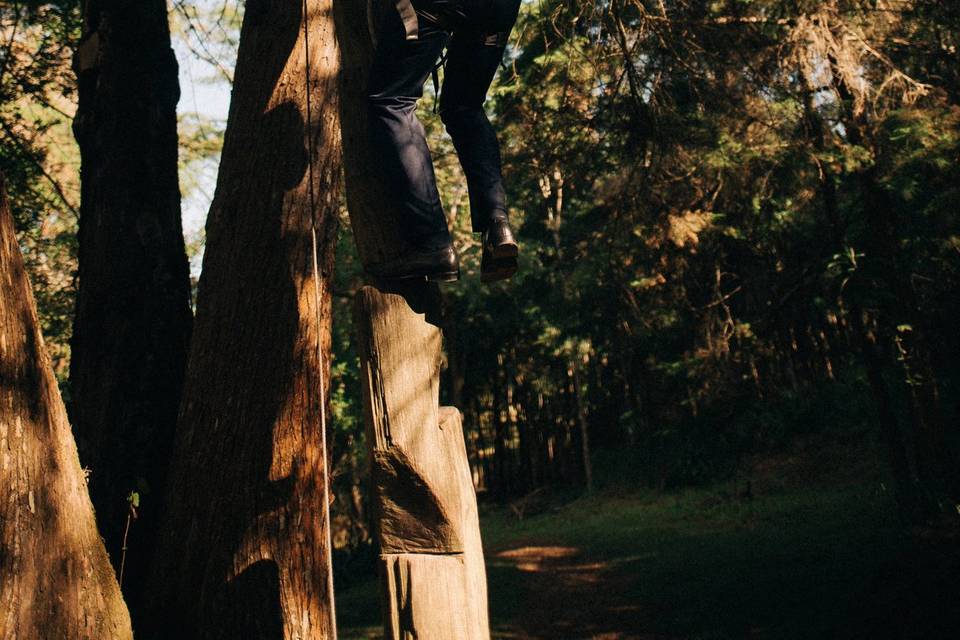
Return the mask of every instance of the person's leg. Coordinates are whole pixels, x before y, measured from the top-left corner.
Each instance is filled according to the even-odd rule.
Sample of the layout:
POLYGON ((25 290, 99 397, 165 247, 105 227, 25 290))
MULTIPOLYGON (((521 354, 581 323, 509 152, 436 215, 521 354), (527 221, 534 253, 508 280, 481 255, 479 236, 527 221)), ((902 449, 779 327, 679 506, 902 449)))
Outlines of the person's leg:
POLYGON ((506 204, 502 176, 500 151, 496 135, 483 107, 487 92, 502 58, 508 36, 517 17, 521 0, 485 0, 481 5, 482 14, 471 16, 456 28, 450 43, 443 87, 440 98, 441 117, 452 139, 467 180, 473 228, 476 232, 486 231, 489 221, 495 216, 506 215, 506 204))
POLYGON ((449 38, 449 32, 420 16, 418 38, 407 39, 403 22, 398 11, 391 8, 384 16, 368 81, 367 96, 372 143, 377 153, 379 165, 390 191, 398 202, 400 228, 404 240, 412 249, 424 251, 450 246, 451 242, 437 188, 432 161, 422 125, 416 117, 415 110, 424 85, 449 38))

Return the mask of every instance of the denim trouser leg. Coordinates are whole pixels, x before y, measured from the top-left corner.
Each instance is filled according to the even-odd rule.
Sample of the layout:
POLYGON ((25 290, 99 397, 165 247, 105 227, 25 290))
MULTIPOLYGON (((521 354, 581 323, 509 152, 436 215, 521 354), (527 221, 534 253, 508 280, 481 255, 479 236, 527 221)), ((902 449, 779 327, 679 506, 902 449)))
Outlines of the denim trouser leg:
POLYGON ((473 231, 484 232, 491 216, 506 212, 506 199, 503 185, 500 150, 496 135, 483 107, 487 92, 502 58, 507 38, 517 17, 521 0, 490 0, 483 19, 454 31, 449 47, 443 87, 440 99, 441 117, 452 139, 467 180, 473 231))
POLYGON ((382 173, 398 203, 400 228, 406 242, 418 249, 431 249, 449 245, 451 241, 439 196, 431 157, 423 127, 415 115, 416 105, 424 85, 449 38, 448 32, 420 21, 419 38, 406 41, 403 25, 398 13, 391 10, 386 12, 380 32, 367 87, 370 130, 382 173))
MULTIPOLYGON (((502 55, 506 38, 516 18, 520 0, 482 0, 464 3, 472 10, 466 18, 441 26, 421 14, 418 21, 419 33, 416 39, 408 40, 398 11, 388 10, 381 27, 367 88, 370 127, 381 170, 391 192, 395 194, 400 210, 400 227, 406 242, 418 249, 431 249, 450 244, 450 238, 437 189, 432 161, 422 125, 415 116, 416 103, 422 95, 423 85, 453 32, 441 100, 441 116, 452 138, 467 179, 474 231, 483 231, 491 214, 506 210, 499 149, 494 131, 483 110, 483 102, 502 55), (487 35, 499 33, 504 36, 492 40, 487 35)), ((433 14, 443 4, 432 0, 413 0, 414 7, 433 14)))

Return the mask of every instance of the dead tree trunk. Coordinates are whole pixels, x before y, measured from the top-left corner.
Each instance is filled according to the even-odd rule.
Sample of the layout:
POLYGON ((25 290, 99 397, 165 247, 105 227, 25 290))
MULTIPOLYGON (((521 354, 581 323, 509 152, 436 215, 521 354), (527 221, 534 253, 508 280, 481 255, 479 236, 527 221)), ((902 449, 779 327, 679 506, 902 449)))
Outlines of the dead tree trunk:
POLYGON ((79 285, 72 342, 70 410, 83 464, 91 469, 90 490, 98 522, 115 568, 119 569, 130 492, 140 494, 139 520, 130 528, 124 574, 125 593, 136 618, 136 590, 142 585, 152 549, 182 389, 191 324, 189 271, 181 230, 176 109, 179 93, 176 61, 171 49, 165 0, 85 0, 84 5, 84 35, 75 58, 80 101, 74 127, 81 153, 82 192, 79 233, 79 285))
MULTIPOLYGON (((489 637, 485 575, 474 492, 458 410, 450 408, 439 409, 440 301, 436 285, 416 283, 391 292, 365 286, 357 296, 355 322, 364 383, 364 403, 376 505, 386 637, 391 639, 412 638, 474 640, 489 637)), ((365 265, 385 259, 397 250, 399 237, 389 198, 380 191, 381 180, 369 170, 373 165, 366 123, 365 78, 373 53, 365 2, 335 1, 338 40, 341 48, 341 118, 347 201, 359 254, 365 265)))
POLYGON ((335 637, 326 503, 323 414, 330 347, 330 275, 333 265, 341 161, 338 120, 336 51, 329 0, 308 0, 305 18, 300 0, 248 2, 241 32, 233 92, 216 192, 207 223, 207 242, 198 295, 198 308, 166 502, 167 509, 151 579, 151 633, 163 638, 203 638, 318 639, 335 637), (309 48, 305 47, 303 20, 309 27, 309 48), (317 209, 311 214, 311 177, 317 209), (311 87, 309 116, 307 109, 307 77, 311 87), (311 253, 314 229, 319 255, 311 253))
MULTIPOLYGON (((439 408, 440 329, 409 305, 408 298, 420 307, 416 294, 396 295, 365 286, 358 294, 355 319, 364 385, 364 404, 368 441, 371 447, 371 473, 375 498, 386 637, 398 640, 412 637, 475 640, 488 637, 486 583, 475 494, 468 462, 459 411, 452 407, 439 408)), ((425 300, 425 311, 429 312, 430 300, 425 300)))
POLYGON ((132 637, 128 613, 98 531, 67 417, 40 333, 35 305, 15 234, 3 182, 0 174, 0 506, 0 638, 94 638, 127 639, 132 637))

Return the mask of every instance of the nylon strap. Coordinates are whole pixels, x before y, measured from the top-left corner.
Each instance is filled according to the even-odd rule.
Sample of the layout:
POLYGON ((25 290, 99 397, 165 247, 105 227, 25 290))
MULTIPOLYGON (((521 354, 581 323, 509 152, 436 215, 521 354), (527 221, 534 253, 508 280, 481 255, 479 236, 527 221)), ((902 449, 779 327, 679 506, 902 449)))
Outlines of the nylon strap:
POLYGON ((483 45, 486 46, 501 47, 506 45, 508 41, 509 33, 505 32, 498 32, 483 35, 483 45))

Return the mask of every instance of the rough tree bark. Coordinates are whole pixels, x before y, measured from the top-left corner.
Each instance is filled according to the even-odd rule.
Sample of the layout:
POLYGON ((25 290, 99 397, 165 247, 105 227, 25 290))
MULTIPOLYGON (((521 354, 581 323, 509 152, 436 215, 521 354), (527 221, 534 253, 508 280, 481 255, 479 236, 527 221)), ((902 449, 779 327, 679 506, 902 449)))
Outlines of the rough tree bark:
MULTIPOLYGON (((341 129, 343 146, 346 198, 354 236, 361 261, 364 265, 375 264, 395 257, 401 250, 395 199, 385 192, 383 182, 376 173, 376 163, 367 125, 366 81, 373 54, 372 25, 378 21, 378 15, 368 16, 367 7, 393 8, 391 2, 370 2, 347 0, 334 0, 334 16, 340 51, 340 66, 341 129)), ((438 307, 431 312, 440 313, 438 307)))
POLYGON ((0 638, 132 638, 130 619, 96 525, 67 417, 40 332, 34 300, 17 243, 1 174, 0 179, 0 506, 0 638))
POLYGON ((182 387, 191 323, 189 272, 181 226, 176 109, 179 94, 176 59, 171 49, 165 0, 88 0, 83 4, 84 34, 74 60, 79 86, 79 105, 73 128, 80 147, 82 188, 79 236, 79 285, 72 342, 70 412, 83 464, 90 469, 90 489, 99 525, 115 568, 119 570, 128 508, 127 497, 134 490, 141 496, 138 521, 131 527, 122 583, 134 616, 153 544, 182 387))
MULTIPOLYGON (((366 286, 357 294, 355 321, 362 371, 364 405, 377 521, 386 639, 410 638, 476 640, 489 637, 485 573, 474 490, 458 410, 448 407, 439 409, 440 321, 441 301, 436 284, 412 283, 391 290, 366 286)), ((364 84, 373 52, 365 3, 340 0, 335 3, 338 40, 341 48, 341 118, 347 202, 360 257, 366 265, 391 257, 398 247, 397 220, 374 172, 366 122, 364 84)))
POLYGON ((218 182, 208 219, 206 248, 198 295, 198 307, 157 556, 151 575, 152 612, 147 637, 323 639, 335 636, 328 557, 323 448, 321 377, 327 372, 330 349, 330 275, 333 264, 341 160, 338 123, 337 64, 330 0, 308 0, 305 19, 301 0, 247 2, 218 182), (313 271, 310 175, 317 199, 318 279, 313 271), (304 18, 309 27, 310 117, 307 108, 304 18))

